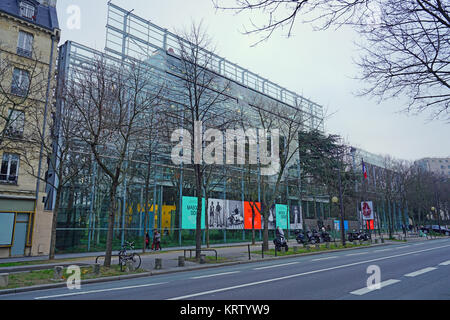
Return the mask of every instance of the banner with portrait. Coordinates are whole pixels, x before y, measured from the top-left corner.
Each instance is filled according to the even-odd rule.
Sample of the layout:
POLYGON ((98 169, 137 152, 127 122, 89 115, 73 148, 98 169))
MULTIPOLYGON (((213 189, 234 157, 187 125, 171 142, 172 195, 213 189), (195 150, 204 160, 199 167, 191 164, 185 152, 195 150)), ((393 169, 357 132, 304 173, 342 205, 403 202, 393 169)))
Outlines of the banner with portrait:
POLYGON ((373 202, 371 201, 365 201, 361 203, 361 209, 363 220, 374 220, 373 202))
POLYGON ((226 229, 235 230, 243 230, 244 228, 244 203, 241 201, 227 200, 226 203, 225 219, 226 223, 226 229))
POLYGON ((208 219, 209 229, 222 229, 226 228, 225 213, 226 200, 220 199, 208 199, 208 207, 207 211, 208 215, 208 219))
POLYGON ((303 228, 303 220, 301 212, 301 207, 300 207, 297 205, 291 205, 289 210, 290 228, 292 230, 302 230, 303 228))

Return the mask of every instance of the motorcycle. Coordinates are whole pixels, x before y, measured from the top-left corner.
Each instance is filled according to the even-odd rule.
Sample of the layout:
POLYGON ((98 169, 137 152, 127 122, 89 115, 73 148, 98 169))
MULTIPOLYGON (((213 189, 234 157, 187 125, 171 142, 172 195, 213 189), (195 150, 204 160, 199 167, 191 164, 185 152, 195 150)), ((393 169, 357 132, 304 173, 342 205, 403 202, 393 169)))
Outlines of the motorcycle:
POLYGON ((325 231, 321 231, 320 235, 321 239, 325 242, 331 242, 331 238, 329 233, 325 231))
POLYGON ((370 237, 367 233, 363 232, 359 232, 353 231, 348 234, 348 241, 352 242, 355 241, 367 241, 371 238, 370 237))
POLYGON ((305 236, 302 231, 298 230, 295 231, 296 239, 297 243, 300 244, 307 244, 308 242, 307 238, 305 236))
POLYGON ((310 242, 315 243, 320 243, 321 241, 321 236, 319 232, 315 229, 313 229, 312 232, 312 241, 310 242))
POLYGON ((315 244, 316 243, 320 243, 320 234, 315 230, 311 231, 307 231, 306 234, 306 239, 307 243, 315 244))
POLYGON ((284 248, 287 253, 289 247, 288 246, 287 242, 284 236, 280 235, 278 237, 273 240, 275 246, 275 250, 277 251, 281 251, 283 247, 284 248))

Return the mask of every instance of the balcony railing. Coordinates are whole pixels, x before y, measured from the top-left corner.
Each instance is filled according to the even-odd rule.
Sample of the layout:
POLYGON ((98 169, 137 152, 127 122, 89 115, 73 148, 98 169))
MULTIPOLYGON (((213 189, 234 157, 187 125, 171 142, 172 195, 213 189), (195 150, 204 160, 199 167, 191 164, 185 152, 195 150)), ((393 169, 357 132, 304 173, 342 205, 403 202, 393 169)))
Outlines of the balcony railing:
POLYGON ((8 175, 0 174, 0 184, 17 184, 18 182, 18 176, 14 175, 8 175))
POLYGON ((22 48, 18 47, 17 50, 17 54, 24 57, 31 58, 32 56, 32 52, 33 51, 22 48))

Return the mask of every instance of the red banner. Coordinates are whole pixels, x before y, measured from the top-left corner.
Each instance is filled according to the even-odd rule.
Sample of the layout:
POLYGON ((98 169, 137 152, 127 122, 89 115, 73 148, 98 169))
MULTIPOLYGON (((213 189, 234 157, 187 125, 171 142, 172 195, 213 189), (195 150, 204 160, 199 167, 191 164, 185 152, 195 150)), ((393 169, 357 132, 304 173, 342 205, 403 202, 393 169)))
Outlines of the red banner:
POLYGON ((252 205, 254 208, 255 217, 254 222, 254 228, 257 230, 261 229, 261 215, 259 212, 261 205, 260 203, 249 202, 245 201, 247 202, 244 202, 244 227, 247 231, 252 229, 252 218, 253 214, 252 209, 252 205))
POLYGON ((374 230, 374 220, 367 220, 366 222, 366 226, 368 230, 374 230))

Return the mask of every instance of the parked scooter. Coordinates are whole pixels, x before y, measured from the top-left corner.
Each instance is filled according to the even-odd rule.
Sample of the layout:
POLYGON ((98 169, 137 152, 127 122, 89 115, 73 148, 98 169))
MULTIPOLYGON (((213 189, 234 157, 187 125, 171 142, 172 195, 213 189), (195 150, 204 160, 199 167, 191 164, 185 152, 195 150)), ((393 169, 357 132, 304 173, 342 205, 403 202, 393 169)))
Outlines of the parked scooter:
POLYGON ((331 242, 331 237, 329 233, 324 230, 322 230, 320 234, 320 236, 323 242, 331 242))
POLYGON ((353 232, 348 233, 348 241, 352 242, 355 241, 366 241, 370 239, 370 237, 367 233, 363 232, 358 232, 354 230, 353 231, 353 232))
POLYGON ((287 252, 289 248, 285 237, 282 235, 278 235, 273 241, 275 246, 275 250, 277 251, 281 251, 283 247, 284 248, 285 248, 286 253, 287 252))
POLYGON ((304 231, 297 230, 295 231, 296 239, 297 243, 300 244, 307 244, 308 242, 308 241, 303 232, 304 231))

